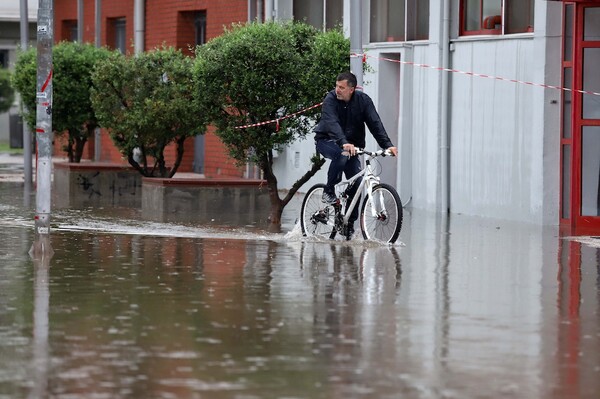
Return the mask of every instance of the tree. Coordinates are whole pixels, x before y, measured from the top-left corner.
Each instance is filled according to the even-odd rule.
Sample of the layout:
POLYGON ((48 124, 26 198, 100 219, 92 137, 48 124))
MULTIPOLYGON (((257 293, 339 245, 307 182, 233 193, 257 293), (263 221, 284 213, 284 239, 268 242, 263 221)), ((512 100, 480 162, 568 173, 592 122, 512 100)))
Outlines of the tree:
POLYGON ((0 69, 0 113, 8 111, 14 103, 15 93, 13 88, 11 84, 11 72, 7 69, 0 69))
POLYGON ((19 92, 22 102, 26 107, 22 111, 24 121, 33 132, 36 122, 36 91, 37 73, 36 48, 29 48, 28 50, 19 53, 12 78, 13 87, 19 92))
MULTIPOLYGON (((53 47, 53 97, 52 120, 54 133, 59 136, 67 133, 67 143, 64 149, 68 156, 69 162, 80 162, 85 144, 98 126, 98 122, 90 101, 90 91, 92 86, 91 75, 95 65, 100 61, 107 58, 112 51, 105 48, 97 48, 92 45, 73 42, 62 42, 53 47)), ((34 129, 36 120, 37 53, 35 48, 31 48, 20 54, 15 67, 14 85, 20 93, 26 107, 24 117, 30 128, 34 129)))
POLYGON ((193 60, 172 47, 164 47, 150 52, 141 53, 132 58, 117 53, 99 64, 92 77, 95 86, 92 92, 92 103, 102 126, 109 129, 112 140, 128 162, 144 176, 172 177, 176 172, 181 162, 184 151, 184 143, 186 139, 203 133, 206 125, 191 75, 193 60), (176 158, 171 168, 167 166, 164 155, 165 148, 172 143, 176 143, 176 158), (153 165, 149 164, 149 157, 153 158, 153 165))
POLYGON ((270 216, 271 230, 280 229, 282 211, 292 198, 296 191, 318 171, 325 161, 316 153, 312 160, 312 167, 293 185, 284 198, 280 198, 277 179, 273 170, 273 150, 280 150, 296 140, 305 137, 310 131, 320 110, 314 109, 302 114, 302 117, 281 119, 277 124, 273 123, 243 128, 238 127, 276 119, 305 109, 321 102, 325 94, 332 88, 335 77, 339 72, 349 69, 349 42, 338 29, 323 33, 304 23, 292 22, 284 23, 272 22, 263 24, 253 23, 233 26, 222 35, 197 48, 194 75, 198 89, 202 94, 201 99, 205 104, 210 121, 216 126, 218 136, 226 146, 230 155, 240 166, 250 161, 259 165, 267 182, 271 205, 270 216))

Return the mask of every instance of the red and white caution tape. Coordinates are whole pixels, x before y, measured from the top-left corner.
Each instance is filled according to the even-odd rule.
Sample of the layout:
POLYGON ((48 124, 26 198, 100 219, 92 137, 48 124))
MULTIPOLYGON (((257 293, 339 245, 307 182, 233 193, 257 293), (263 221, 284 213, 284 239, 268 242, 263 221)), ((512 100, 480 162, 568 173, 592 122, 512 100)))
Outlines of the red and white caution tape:
POLYGON ((279 131, 279 122, 286 119, 291 118, 306 112, 310 110, 318 107, 322 105, 322 102, 306 108, 291 114, 286 115, 279 118, 257 123, 233 127, 236 129, 242 129, 254 127, 261 126, 269 124, 276 123, 276 130, 279 131))
MULTIPOLYGON (((579 90, 563 87, 539 83, 525 81, 478 73, 458 70, 454 69, 435 66, 425 64, 382 57, 371 56, 365 53, 361 54, 356 53, 352 53, 350 57, 361 57, 364 64, 368 58, 370 58, 423 68, 460 74, 470 76, 490 79, 545 88, 566 91, 591 95, 600 96, 600 93, 591 91, 579 90)), ((294 113, 279 118, 257 123, 240 126, 236 126, 235 129, 242 129, 260 126, 275 123, 277 124, 277 132, 279 129, 279 121, 294 117, 322 105, 322 102, 314 105, 294 113)))
POLYGON ((512 79, 473 72, 470 72, 453 69, 434 66, 431 65, 393 59, 382 57, 377 57, 366 54, 361 54, 353 53, 350 57, 362 57, 363 62, 366 62, 366 58, 372 58, 387 61, 423 68, 460 74, 464 75, 484 78, 515 83, 546 88, 572 92, 600 96, 600 93, 591 91, 581 90, 577 90, 569 88, 545 84, 524 81, 516 79, 512 79))

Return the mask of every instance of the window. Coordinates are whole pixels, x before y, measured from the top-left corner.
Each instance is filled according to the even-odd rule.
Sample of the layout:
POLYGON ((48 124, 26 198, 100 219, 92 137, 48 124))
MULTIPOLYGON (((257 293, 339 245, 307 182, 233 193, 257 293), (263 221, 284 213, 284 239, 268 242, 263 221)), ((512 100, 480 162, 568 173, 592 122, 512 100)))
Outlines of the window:
POLYGON ((339 26, 342 24, 343 14, 343 0, 295 0, 293 6, 293 11, 294 19, 298 21, 303 21, 319 29, 331 29, 339 26))
POLYGON ((195 34, 195 46, 206 44, 206 11, 195 12, 194 26, 195 34))
POLYGON ((206 11, 183 11, 178 14, 177 33, 177 39, 176 46, 186 54, 193 55, 196 46, 205 44, 207 39, 206 36, 206 25, 207 21, 206 16, 206 11))
POLYGON ((427 40, 429 35, 429 0, 371 0, 370 5, 370 42, 398 41, 427 40))
POLYGON ((529 32, 533 32, 534 4, 534 0, 461 0, 461 35, 502 34, 509 34, 529 32))
MULTIPOLYGON (((186 55, 193 56, 197 46, 205 45, 207 38, 207 14, 205 10, 193 10, 189 11, 182 11, 178 13, 177 30, 177 46, 186 55)), ((206 151, 205 136, 202 133, 194 138, 194 148, 192 169, 194 173, 204 173, 205 169, 206 151)))
POLYGON ((8 68, 9 64, 9 54, 8 50, 0 49, 0 68, 8 68))
POLYGON ((75 42, 78 38, 78 27, 77 20, 64 20, 62 23, 62 40, 65 41, 75 42))
POLYGON ((112 18, 108 20, 107 41, 109 47, 119 50, 123 54, 125 54, 127 49, 126 46, 126 18, 112 18))

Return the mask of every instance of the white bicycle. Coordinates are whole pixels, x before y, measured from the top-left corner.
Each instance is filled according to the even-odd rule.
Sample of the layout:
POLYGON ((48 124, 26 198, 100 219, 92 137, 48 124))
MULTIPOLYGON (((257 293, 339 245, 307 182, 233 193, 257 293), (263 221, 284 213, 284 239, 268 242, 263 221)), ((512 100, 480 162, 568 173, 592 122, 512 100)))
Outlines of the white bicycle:
POLYGON ((359 148, 356 155, 366 155, 365 168, 360 172, 348 180, 344 180, 335 186, 335 191, 338 201, 333 204, 324 204, 321 199, 326 184, 317 184, 310 188, 304 197, 301 209, 301 226, 303 235, 308 237, 315 236, 332 239, 339 233, 346 238, 348 231, 348 221, 352 212, 358 204, 362 194, 364 191, 364 198, 359 218, 363 237, 368 240, 375 240, 387 243, 394 243, 397 239, 401 229, 403 217, 402 203, 397 192, 392 186, 380 182, 380 178, 375 175, 371 161, 380 156, 392 156, 390 152, 386 150, 371 152, 359 148), (351 187, 361 176, 363 178, 352 201, 348 204, 348 193, 351 187))

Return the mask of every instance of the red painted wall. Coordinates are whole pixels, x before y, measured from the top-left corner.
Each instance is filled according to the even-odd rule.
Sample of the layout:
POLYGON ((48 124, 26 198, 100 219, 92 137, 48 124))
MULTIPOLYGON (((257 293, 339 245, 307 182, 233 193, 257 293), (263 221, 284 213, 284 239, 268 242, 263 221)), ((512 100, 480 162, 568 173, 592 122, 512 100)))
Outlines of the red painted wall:
MULTIPOLYGON (((145 51, 165 45, 178 47, 192 54, 189 48, 194 44, 193 29, 193 11, 206 11, 206 37, 207 41, 221 34, 225 27, 235 22, 245 22, 248 18, 247 0, 146 0, 145 27, 145 51)), ((133 54, 134 24, 134 0, 102 0, 102 19, 101 36, 102 46, 113 43, 109 21, 116 18, 126 18, 126 41, 128 45, 127 54, 133 54)), ((234 166, 234 162, 227 156, 226 149, 214 133, 214 129, 209 129, 205 139, 205 153, 204 174, 208 177, 243 177, 243 170, 234 166)), ((70 39, 70 26, 77 23, 77 0, 54 0, 55 30, 56 42, 70 39)), ((84 22, 83 39, 87 42, 95 43, 95 18, 94 1, 84 1, 84 22)), ((126 163, 114 145, 107 132, 103 131, 101 135, 101 146, 100 161, 126 163)), ((184 157, 178 172, 191 172, 194 159, 194 139, 188 139, 185 144, 184 157)), ((93 159, 94 149, 93 143, 87 142, 83 159, 93 159)), ((170 147, 164 152, 167 163, 172 164, 175 158, 175 147, 170 147)), ((64 154, 61 141, 56 139, 54 149, 57 156, 64 154)))

